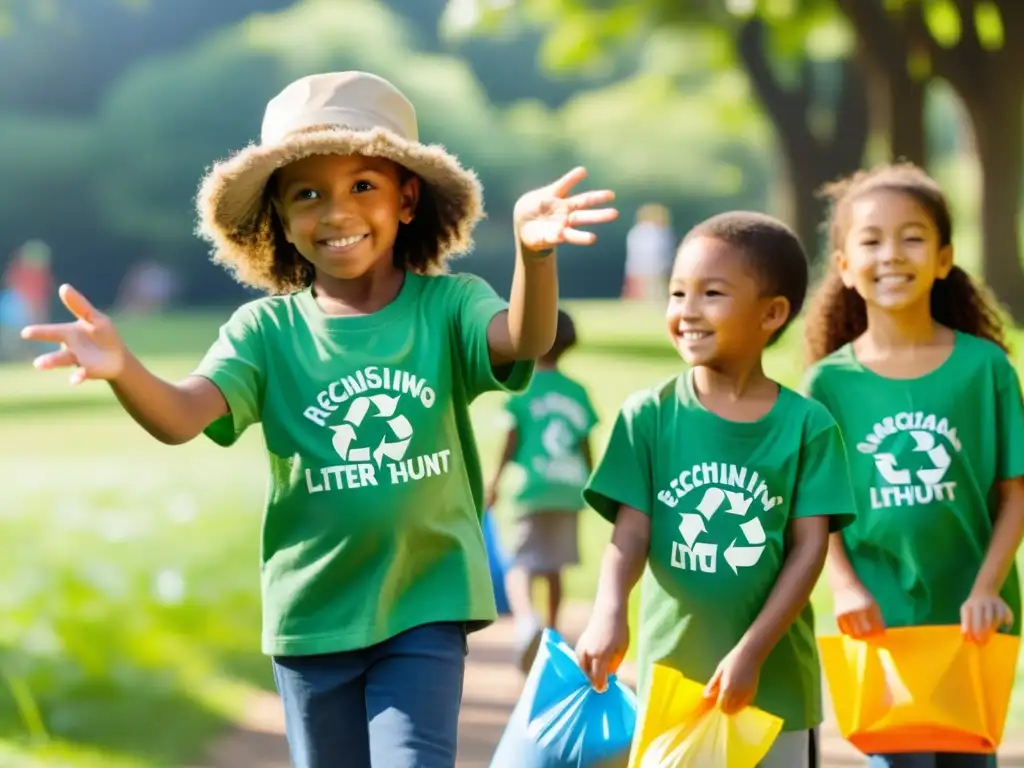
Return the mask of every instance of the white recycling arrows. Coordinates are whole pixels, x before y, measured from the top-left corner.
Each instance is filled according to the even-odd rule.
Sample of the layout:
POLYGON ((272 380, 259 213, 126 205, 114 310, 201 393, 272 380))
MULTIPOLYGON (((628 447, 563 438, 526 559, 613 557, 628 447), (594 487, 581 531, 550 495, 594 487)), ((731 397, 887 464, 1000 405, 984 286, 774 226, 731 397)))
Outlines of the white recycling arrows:
MULTIPOLYGON (((332 446, 343 462, 349 460, 349 451, 351 444, 356 440, 356 434, 354 428, 348 423, 329 427, 335 432, 332 442, 332 446)), ((363 449, 356 449, 353 453, 361 450, 363 449)))
POLYGON ((951 457, 943 444, 936 444, 936 439, 933 433, 926 431, 911 431, 911 435, 915 441, 915 452, 926 452, 933 465, 933 469, 919 469, 916 474, 922 482, 928 485, 935 485, 942 481, 951 463, 951 457))
MULTIPOLYGON (((697 543, 701 535, 707 532, 706 521, 710 521, 725 506, 725 514, 746 518, 754 499, 741 492, 713 487, 706 489, 694 512, 682 512, 678 531, 690 552, 696 552, 698 547, 715 546, 697 543)), ((755 565, 759 560, 765 548, 766 535, 758 517, 751 517, 738 525, 746 544, 737 545, 738 539, 734 539, 723 553, 723 557, 734 573, 738 573, 738 569, 755 565)))
POLYGON ((402 414, 395 415, 401 395, 393 396, 381 393, 370 396, 362 396, 353 400, 343 419, 345 423, 329 427, 335 432, 332 442, 332 446, 342 461, 353 462, 370 462, 371 450, 368 446, 352 447, 357 438, 357 431, 362 425, 372 406, 374 410, 374 418, 385 419, 390 431, 396 440, 390 443, 386 435, 372 453, 373 459, 379 467, 385 457, 393 461, 401 461, 407 450, 413 434, 413 428, 408 419, 402 414))
POLYGON ((911 479, 911 475, 909 470, 900 470, 896 469, 897 458, 891 453, 878 453, 873 457, 878 471, 887 484, 894 485, 905 485, 910 483, 911 479))
POLYGON ((679 531, 687 546, 692 549, 700 534, 706 532, 704 520, 699 514, 691 513, 681 513, 681 522, 679 526, 679 531))
POLYGON ((764 546, 747 547, 748 546, 736 546, 736 539, 734 539, 726 549, 723 555, 726 562, 734 572, 738 574, 738 569, 742 567, 750 567, 756 565, 764 549, 764 546))
MULTIPOLYGON (((915 442, 914 452, 924 452, 929 458, 933 467, 918 469, 914 474, 926 485, 937 485, 942 481, 952 461, 951 457, 944 445, 937 442, 935 435, 931 432, 922 430, 908 432, 915 442)), ((885 452, 875 454, 874 459, 878 472, 887 484, 898 486, 912 484, 912 474, 909 469, 897 469, 897 460, 894 454, 885 452)))

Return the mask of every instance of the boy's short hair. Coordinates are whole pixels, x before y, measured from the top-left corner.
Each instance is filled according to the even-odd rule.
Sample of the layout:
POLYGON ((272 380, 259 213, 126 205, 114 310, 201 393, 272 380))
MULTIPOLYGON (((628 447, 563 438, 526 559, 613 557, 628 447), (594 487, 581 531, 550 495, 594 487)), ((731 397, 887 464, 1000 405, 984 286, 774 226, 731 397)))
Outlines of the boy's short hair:
POLYGON ((770 343, 776 341, 802 309, 808 289, 809 272, 807 255, 799 239, 789 227, 778 219, 765 214, 747 211, 731 211, 711 217, 693 227, 683 240, 684 244, 697 237, 707 237, 722 241, 742 252, 755 273, 764 293, 768 295, 786 297, 790 306, 790 312, 786 321, 773 336, 770 343))
POLYGON ((574 322, 569 314, 559 308, 558 312, 556 332, 554 342, 550 350, 542 357, 546 360, 554 361, 574 346, 577 342, 577 336, 574 322))

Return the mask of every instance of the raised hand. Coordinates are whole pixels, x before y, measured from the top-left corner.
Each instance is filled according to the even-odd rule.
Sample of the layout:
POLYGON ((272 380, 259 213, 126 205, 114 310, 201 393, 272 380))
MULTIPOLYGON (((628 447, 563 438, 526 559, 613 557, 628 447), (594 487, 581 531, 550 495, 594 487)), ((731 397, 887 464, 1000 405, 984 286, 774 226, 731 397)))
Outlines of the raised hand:
POLYGON ((514 210, 514 218, 516 235, 521 245, 531 251, 547 251, 563 243, 582 245, 592 244, 597 238, 592 232, 582 231, 577 227, 612 221, 619 215, 614 207, 596 208, 613 200, 615 196, 611 190, 605 190, 586 192, 567 197, 571 189, 587 176, 585 168, 577 167, 553 183, 525 194, 517 201, 514 210))
POLYGON ((24 339, 61 344, 61 349, 36 357, 33 363, 38 370, 47 370, 64 367, 74 367, 70 380, 74 386, 88 379, 112 380, 123 372, 126 355, 125 347, 110 318, 96 309, 83 295, 66 283, 58 291, 61 301, 76 318, 73 322, 34 325, 23 328, 21 334, 24 339))

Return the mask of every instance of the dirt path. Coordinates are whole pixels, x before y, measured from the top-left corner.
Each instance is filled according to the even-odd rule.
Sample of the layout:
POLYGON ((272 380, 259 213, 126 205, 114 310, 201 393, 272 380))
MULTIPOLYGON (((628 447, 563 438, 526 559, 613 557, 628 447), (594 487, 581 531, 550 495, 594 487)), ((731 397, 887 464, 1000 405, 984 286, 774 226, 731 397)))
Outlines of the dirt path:
MULTIPOLYGON (((505 618, 488 629, 471 636, 461 719, 458 768, 489 768, 491 756, 520 691, 521 678, 511 662, 513 654, 510 622, 505 618)), ((192 768, 289 768, 281 711, 277 698, 270 694, 261 694, 254 697, 242 724, 215 744, 206 762, 192 768)), ((864 758, 841 738, 833 722, 826 720, 821 732, 823 767, 828 768, 852 768, 866 765, 864 758)), ((1024 768, 1024 733, 1007 733, 1000 754, 1000 768, 1024 768)), ((566 608, 564 622, 567 639, 574 640, 585 622, 588 605, 573 605, 566 608)), ((620 673, 624 680, 632 682, 632 670, 625 668, 620 673)))

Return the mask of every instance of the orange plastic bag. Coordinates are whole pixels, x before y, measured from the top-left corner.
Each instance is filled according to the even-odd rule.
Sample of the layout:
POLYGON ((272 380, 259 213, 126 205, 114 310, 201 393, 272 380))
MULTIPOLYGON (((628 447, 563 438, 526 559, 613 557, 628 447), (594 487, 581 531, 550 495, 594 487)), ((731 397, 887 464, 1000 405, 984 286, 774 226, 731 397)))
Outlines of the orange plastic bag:
POLYGON ((878 637, 857 640, 844 636, 818 637, 818 645, 841 735, 863 753, 935 752, 994 753, 1001 742, 1014 680, 1020 638, 998 633, 984 646, 965 641, 958 625, 890 629, 878 637))
POLYGON ((660 665, 655 665, 642 708, 630 758, 629 768, 754 768, 764 758, 781 729, 783 722, 780 718, 753 707, 747 707, 734 715, 724 715, 717 707, 709 706, 703 695, 704 686, 686 678, 679 671, 660 665))

